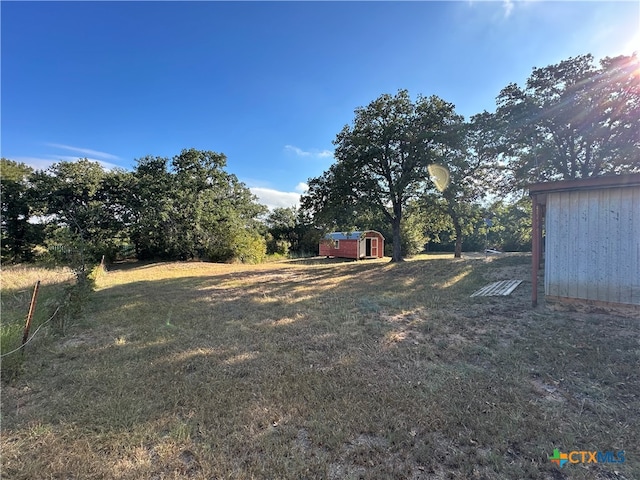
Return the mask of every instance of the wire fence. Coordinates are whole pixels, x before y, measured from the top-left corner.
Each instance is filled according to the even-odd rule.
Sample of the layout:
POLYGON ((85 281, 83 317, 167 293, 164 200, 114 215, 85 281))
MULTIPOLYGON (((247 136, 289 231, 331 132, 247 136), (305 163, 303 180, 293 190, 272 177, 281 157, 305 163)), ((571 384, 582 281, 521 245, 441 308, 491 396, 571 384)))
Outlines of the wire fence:
POLYGON ((32 341, 40 329, 54 318, 60 309, 59 305, 54 312, 51 317, 38 326, 38 327, 33 333, 21 346, 9 352, 1 354, 0 358, 3 358, 17 352, 22 350, 28 343, 32 341))

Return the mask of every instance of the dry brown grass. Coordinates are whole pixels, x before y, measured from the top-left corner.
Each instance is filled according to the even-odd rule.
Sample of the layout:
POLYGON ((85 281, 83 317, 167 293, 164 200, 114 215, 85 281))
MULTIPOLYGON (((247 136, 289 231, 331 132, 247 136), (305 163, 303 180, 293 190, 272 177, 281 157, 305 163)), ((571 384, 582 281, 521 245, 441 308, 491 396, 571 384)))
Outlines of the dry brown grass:
POLYGON ((401 264, 373 261, 348 263, 321 261, 246 266, 197 263, 172 263, 125 266, 100 278, 88 315, 66 338, 27 356, 26 373, 2 390, 2 478, 153 479, 363 478, 367 479, 640 478, 640 381, 638 372, 640 327, 638 320, 608 315, 530 309, 529 258, 518 256, 484 261, 422 256, 401 264), (552 466, 547 458, 554 450, 626 450, 624 464, 552 466), (475 289, 492 280, 521 277, 525 282, 508 298, 468 298, 475 289))
MULTIPOLYGON (((19 266, 2 266, 1 283, 0 311, 1 315, 0 332, 0 353, 3 355, 21 346, 25 323, 36 282, 41 281, 31 325, 30 333, 34 333, 42 323, 47 320, 61 303, 64 296, 64 287, 73 282, 74 277, 71 271, 65 268, 46 268, 19 266)), ((8 380, 19 374, 22 368, 22 355, 3 356, 0 365, 0 369, 3 380, 8 380)), ((42 340, 47 334, 47 330, 40 330, 33 342, 42 340)))

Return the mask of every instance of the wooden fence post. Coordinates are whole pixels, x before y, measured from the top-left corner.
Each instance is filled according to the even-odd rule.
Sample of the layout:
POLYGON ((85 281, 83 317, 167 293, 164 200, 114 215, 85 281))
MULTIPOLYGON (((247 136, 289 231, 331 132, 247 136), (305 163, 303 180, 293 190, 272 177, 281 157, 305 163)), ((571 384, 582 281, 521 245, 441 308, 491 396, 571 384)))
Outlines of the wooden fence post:
MULTIPOLYGON (((35 309, 38 291, 39 290, 40 280, 38 280, 35 285, 25 325, 24 330, 22 342, 22 346, 23 348, 28 338, 30 328, 33 315, 35 309)), ((24 348, 22 351, 24 355, 24 348)))

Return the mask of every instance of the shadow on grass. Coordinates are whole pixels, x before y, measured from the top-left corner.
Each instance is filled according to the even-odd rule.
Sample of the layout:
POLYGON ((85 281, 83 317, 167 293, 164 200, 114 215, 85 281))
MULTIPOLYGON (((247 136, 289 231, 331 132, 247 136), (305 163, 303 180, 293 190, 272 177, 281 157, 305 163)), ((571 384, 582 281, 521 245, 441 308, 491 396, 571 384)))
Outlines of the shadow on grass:
MULTIPOLYGON (((17 478, 26 478, 39 467, 57 476, 94 474, 106 478, 150 478, 154 476, 206 478, 432 478, 448 474, 452 478, 559 478, 547 457, 554 448, 613 449, 638 444, 638 398, 637 349, 638 327, 614 317, 581 317, 529 309, 526 287, 509 298, 469 299, 468 295, 501 268, 502 259, 486 263, 440 259, 389 264, 359 262, 331 265, 282 265, 272 268, 119 284, 96 292, 87 328, 32 364, 41 373, 29 381, 30 395, 14 398, 4 422, 15 443, 5 443, 5 471, 17 478), (66 463, 49 461, 65 449, 66 463), (611 335, 597 335, 604 326, 611 335)), ((571 478, 605 478, 607 467, 593 465, 571 472, 571 478)), ((632 459, 619 468, 633 477, 639 466, 632 459)), ((504 260, 503 266, 518 267, 527 261, 504 260)))

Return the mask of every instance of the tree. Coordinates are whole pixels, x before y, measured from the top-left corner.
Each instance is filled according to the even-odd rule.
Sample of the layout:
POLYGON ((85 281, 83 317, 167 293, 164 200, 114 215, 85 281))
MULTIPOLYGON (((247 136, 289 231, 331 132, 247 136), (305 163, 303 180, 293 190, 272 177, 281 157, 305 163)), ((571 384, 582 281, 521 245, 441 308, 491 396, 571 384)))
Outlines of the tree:
POLYGON ((366 210, 375 210, 381 213, 391 225, 393 246, 392 261, 402 261, 401 227, 404 208, 410 200, 417 197, 428 175, 426 166, 441 159, 443 146, 456 139, 451 133, 451 127, 462 123, 462 117, 456 114, 453 105, 435 96, 427 98, 419 96, 416 102, 412 102, 406 90, 401 90, 394 96, 384 94, 364 108, 356 109, 353 125, 344 127, 334 140, 336 162, 323 176, 310 180, 308 193, 302 199, 303 208, 310 209, 326 225, 332 216, 337 227, 351 227, 347 224, 366 210))
POLYGON ((243 183, 239 181, 235 175, 226 174, 219 185, 198 193, 196 215, 194 224, 200 243, 201 251, 205 256, 214 261, 226 261, 234 259, 250 263, 256 263, 262 260, 266 253, 266 244, 260 232, 259 216, 266 212, 266 207, 257 203, 257 199, 243 183))
POLYGON ((495 153, 507 163, 510 189, 518 189, 532 182, 595 176, 605 174, 640 171, 640 61, 635 55, 601 59, 599 68, 591 55, 577 56, 543 68, 534 68, 524 88, 511 84, 504 88, 498 96, 495 120, 498 131, 499 145, 495 153))
POLYGON ((96 199, 102 206, 102 222, 101 227, 104 239, 101 246, 102 252, 108 261, 112 261, 122 254, 123 248, 130 247, 132 226, 134 219, 134 214, 131 202, 132 192, 135 191, 136 183, 133 173, 122 169, 113 169, 105 172, 99 189, 96 195, 96 199))
POLYGON ((489 210, 493 223, 490 229, 490 243, 504 251, 531 251, 531 201, 527 196, 523 196, 515 202, 508 203, 501 200, 495 201, 489 206, 489 210))
POLYGON ((135 248, 137 259, 159 258, 169 259, 174 257, 176 228, 173 216, 173 202, 172 198, 173 184, 171 175, 168 171, 169 159, 164 157, 147 156, 136 160, 137 164, 133 173, 133 184, 130 191, 129 204, 132 212, 131 217, 130 238, 135 248))
POLYGON ((297 224, 298 216, 296 207, 290 207, 288 208, 276 208, 268 214, 265 220, 269 235, 268 248, 269 253, 287 254, 291 250, 297 250, 298 246, 298 233, 297 224))
POLYGON ((41 241, 43 236, 42 225, 31 223, 30 219, 35 212, 32 206, 31 198, 34 192, 31 188, 30 180, 33 170, 28 165, 1 158, 0 164, 1 229, 2 253, 2 261, 28 261, 32 259, 34 246, 41 241))
POLYGON ((403 219, 401 227, 401 238, 402 252, 403 256, 409 256, 417 254, 425 250, 425 246, 429 239, 427 233, 427 216, 429 212, 427 212, 423 203, 418 200, 415 200, 408 203, 403 214, 403 219))
POLYGON ((358 230, 353 226, 358 224, 358 219, 362 217, 363 211, 372 210, 372 206, 359 201, 357 194, 353 190, 349 173, 344 163, 335 163, 321 176, 309 179, 307 192, 301 196, 301 211, 312 218, 314 223, 320 230, 325 232, 343 230, 358 230))
POLYGON ((226 158, 222 153, 185 149, 170 161, 166 158, 149 156, 138 160, 138 164, 134 172, 135 192, 131 200, 133 221, 131 237, 140 258, 155 258, 179 259, 206 258, 216 261, 226 261, 236 258, 245 261, 259 261, 265 254, 264 241, 259 234, 257 217, 267 209, 258 203, 248 188, 233 175, 225 172, 226 158))
POLYGON ((322 231, 316 226, 313 218, 308 211, 298 207, 296 218, 296 230, 297 244, 294 249, 294 253, 300 256, 316 256, 319 252, 319 246, 322 236, 322 231))
POLYGON ((50 226, 63 229, 67 233, 58 235, 65 240, 65 247, 78 251, 80 257, 77 261, 82 269, 86 262, 96 260, 111 249, 114 235, 120 230, 121 224, 105 207, 100 195, 106 174, 99 162, 92 162, 85 158, 74 162, 62 161, 53 165, 45 171, 39 171, 33 174, 34 189, 40 194, 37 200, 42 206, 42 210, 50 226))
POLYGON ((478 243, 476 238, 478 225, 482 218, 482 209, 478 202, 464 197, 464 193, 454 194, 450 192, 438 193, 429 190, 421 200, 423 209, 425 213, 425 235, 429 243, 440 244, 447 247, 438 247, 449 252, 449 244, 453 250, 455 258, 461 258, 463 245, 473 248, 481 248, 484 243, 484 235, 482 243, 478 243))
POLYGON ((486 157, 474 147, 477 142, 477 136, 473 124, 460 124, 451 129, 451 135, 458 137, 453 141, 442 146, 443 157, 443 163, 448 169, 450 178, 448 186, 438 194, 432 187, 423 198, 428 210, 439 210, 449 216, 455 236, 454 258, 461 258, 463 237, 472 232, 474 225, 478 219, 478 209, 474 207, 474 203, 485 194, 486 188, 484 180, 487 164, 486 157))

